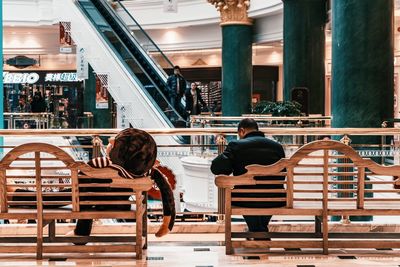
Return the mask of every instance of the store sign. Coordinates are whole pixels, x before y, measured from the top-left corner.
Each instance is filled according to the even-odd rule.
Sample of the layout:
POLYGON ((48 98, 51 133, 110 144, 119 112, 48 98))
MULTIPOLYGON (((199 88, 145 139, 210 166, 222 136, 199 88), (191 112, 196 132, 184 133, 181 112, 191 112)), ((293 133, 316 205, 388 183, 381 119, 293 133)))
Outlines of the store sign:
POLYGON ((32 84, 37 83, 40 77, 39 74, 34 72, 30 73, 15 73, 3 72, 3 83, 6 84, 32 84))
POLYGON ((60 53, 62 53, 69 54, 73 52, 73 48, 71 47, 60 47, 60 53))
POLYGON ((88 79, 89 77, 88 63, 86 59, 86 50, 83 48, 78 48, 77 51, 77 61, 76 59, 77 65, 77 79, 80 80, 88 79))
POLYGON ((178 5, 177 0, 164 0, 164 12, 169 13, 177 13, 178 11, 178 5))
POLYGON ((74 82, 78 81, 77 77, 77 73, 47 73, 45 77, 45 82, 74 82))
MULTIPOLYGON (((35 72, 26 73, 14 72, 12 73, 8 72, 4 72, 3 75, 3 83, 6 84, 33 84, 38 83, 39 79, 43 80, 39 74, 35 72)), ((46 82, 76 82, 78 81, 77 77, 77 73, 69 72, 65 72, 63 73, 45 73, 44 80, 46 82)))

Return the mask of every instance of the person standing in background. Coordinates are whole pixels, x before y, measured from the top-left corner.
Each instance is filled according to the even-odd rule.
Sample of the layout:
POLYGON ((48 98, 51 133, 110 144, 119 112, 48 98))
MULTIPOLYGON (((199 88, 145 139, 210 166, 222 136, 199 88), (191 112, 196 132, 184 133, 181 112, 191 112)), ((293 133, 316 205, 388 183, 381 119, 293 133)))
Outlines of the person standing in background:
POLYGON ((181 70, 179 66, 174 66, 174 70, 173 68, 174 73, 167 79, 168 91, 168 95, 170 102, 172 106, 181 116, 185 117, 183 111, 181 107, 181 100, 186 90, 186 81, 182 75, 181 70))
POLYGON ((31 108, 29 103, 27 103, 25 98, 24 96, 20 96, 18 106, 16 110, 18 112, 23 113, 27 113, 31 112, 31 108))
POLYGON ((34 93, 34 96, 31 103, 31 112, 36 113, 46 112, 46 104, 44 99, 42 96, 41 92, 38 91, 34 93))
POLYGON ((185 94, 186 102, 186 112, 190 115, 199 115, 201 112, 203 108, 207 106, 201 95, 201 90, 197 87, 196 83, 191 83, 191 87, 189 91, 188 89, 185 94))

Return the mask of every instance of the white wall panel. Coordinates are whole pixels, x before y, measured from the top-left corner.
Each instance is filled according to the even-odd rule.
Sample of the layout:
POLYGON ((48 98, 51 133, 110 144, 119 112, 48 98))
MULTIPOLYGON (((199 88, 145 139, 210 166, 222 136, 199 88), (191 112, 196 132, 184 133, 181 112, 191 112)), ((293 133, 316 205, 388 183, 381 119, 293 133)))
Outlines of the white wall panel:
MULTIPOLYGON (((152 0, 136 0, 134 1, 125 1, 124 4, 126 7, 139 23, 146 29, 154 28, 158 29, 162 29, 197 25, 206 24, 219 23, 219 12, 210 4, 205 0, 182 0, 178 1, 178 13, 164 13, 162 1, 152 0)), ((282 8, 282 4, 281 0, 251 0, 251 4, 249 12, 250 17, 255 18, 279 12, 282 8)))
POLYGON ((3 22, 4 26, 31 26, 46 25, 50 25, 58 21, 54 14, 53 3, 54 0, 3 0, 3 22))
MULTIPOLYGON (((221 30, 219 24, 219 14, 214 7, 205 0, 185 0, 179 1, 179 8, 178 13, 163 13, 162 1, 158 0, 135 0, 133 1, 125 1, 124 3, 133 16, 137 19, 159 46, 164 50, 179 50, 212 48, 221 47, 221 30)), ((52 25, 58 23, 60 19, 55 12, 55 7, 60 0, 3 0, 4 16, 3 18, 5 26, 20 26, 25 27, 43 25, 52 25)), ((252 0, 249 14, 255 19, 254 34, 254 42, 259 43, 273 41, 282 39, 282 30, 283 26, 282 17, 282 5, 281 0, 252 0)), ((49 43, 49 47, 54 45, 49 43)))

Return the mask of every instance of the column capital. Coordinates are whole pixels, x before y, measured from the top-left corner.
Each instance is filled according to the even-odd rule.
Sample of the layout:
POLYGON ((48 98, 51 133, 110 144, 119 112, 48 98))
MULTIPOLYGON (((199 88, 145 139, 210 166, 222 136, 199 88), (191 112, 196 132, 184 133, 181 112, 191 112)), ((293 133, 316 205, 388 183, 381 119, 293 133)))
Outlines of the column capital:
POLYGON ((221 15, 221 26, 228 25, 253 25, 253 20, 248 17, 248 10, 250 6, 250 0, 208 0, 208 2, 215 6, 217 10, 221 15))

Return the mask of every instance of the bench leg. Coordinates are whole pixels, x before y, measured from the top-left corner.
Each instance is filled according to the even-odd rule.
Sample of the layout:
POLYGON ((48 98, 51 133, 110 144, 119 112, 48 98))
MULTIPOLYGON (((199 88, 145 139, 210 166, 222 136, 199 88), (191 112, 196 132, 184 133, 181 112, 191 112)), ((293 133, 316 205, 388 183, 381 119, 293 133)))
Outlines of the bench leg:
POLYGON ((231 236, 231 217, 230 215, 225 217, 225 241, 226 251, 226 255, 232 255, 233 253, 232 243, 231 236))
POLYGON ((143 247, 142 243, 143 223, 143 219, 139 216, 143 216, 143 202, 142 198, 143 198, 142 192, 136 192, 136 213, 137 217, 136 222, 136 257, 137 261, 142 259, 143 247))
POLYGON ((149 193, 145 192, 142 194, 144 195, 143 204, 144 211, 143 220, 143 236, 145 239, 145 245, 144 243, 143 249, 147 249, 148 243, 148 231, 147 226, 148 228, 147 221, 147 215, 148 217, 147 208, 148 194, 149 193))
POLYGON ((324 214, 322 219, 323 221, 323 254, 326 255, 328 254, 328 248, 329 244, 328 237, 329 232, 328 227, 328 218, 327 214, 324 214))
POLYGON ((37 228, 37 235, 36 259, 38 260, 42 260, 43 256, 43 217, 43 213, 38 211, 37 228))
POLYGON ((225 239, 226 255, 232 255, 233 253, 232 241, 231 226, 231 190, 229 189, 225 189, 225 239))

